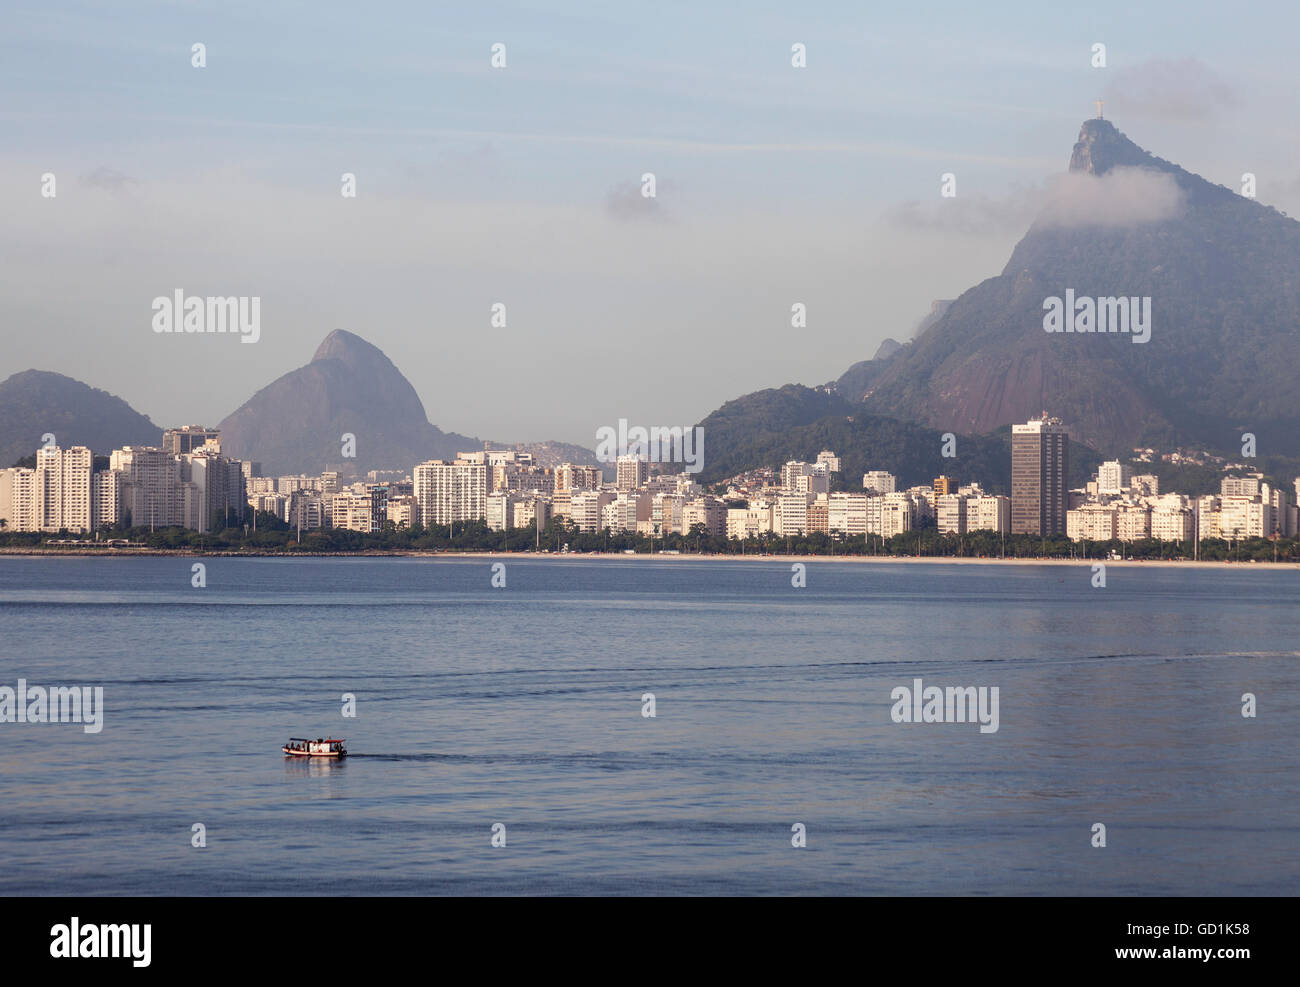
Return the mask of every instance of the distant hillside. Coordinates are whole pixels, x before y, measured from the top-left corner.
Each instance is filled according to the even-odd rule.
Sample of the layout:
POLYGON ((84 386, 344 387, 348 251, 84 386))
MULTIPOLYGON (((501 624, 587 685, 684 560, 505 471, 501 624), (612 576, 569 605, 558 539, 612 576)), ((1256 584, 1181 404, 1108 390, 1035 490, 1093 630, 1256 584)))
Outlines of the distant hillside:
POLYGON ((555 441, 531 442, 512 445, 493 442, 488 445, 493 449, 516 450, 531 453, 537 466, 552 468, 563 463, 599 466, 612 476, 616 468, 611 464, 602 464, 597 460, 594 450, 570 443, 555 441))
POLYGON ((84 445, 96 453, 105 454, 124 445, 159 445, 162 430, 118 397, 61 374, 46 371, 28 370, 11 376, 0 385, 0 467, 8 467, 20 459, 34 454, 46 433, 52 433, 60 447, 84 445))
POLYGON ((325 338, 308 364, 284 375, 261 390, 220 423, 223 451, 232 457, 258 461, 267 475, 319 471, 327 469, 361 473, 374 469, 407 469, 430 458, 453 458, 457 452, 484 448, 481 440, 439 430, 429 422, 424 407, 411 384, 379 349, 351 332, 335 330, 325 338), (342 457, 343 434, 355 435, 355 458, 342 457))
MULTIPOLYGON (((949 475, 964 483, 976 481, 991 492, 1010 493, 1010 428, 1003 428, 993 435, 957 436, 955 459, 942 457, 942 431, 867 413, 834 395, 793 384, 779 389, 757 392, 729 402, 699 423, 704 430, 704 467, 701 482, 712 483, 757 467, 775 467, 791 460, 813 461, 820 450, 831 449, 841 457, 841 479, 845 489, 860 489, 862 475, 869 470, 886 470, 895 474, 901 486, 928 484, 938 475, 949 475)), ((1083 485, 1101 460, 1092 449, 1072 443, 1071 484, 1083 485)))

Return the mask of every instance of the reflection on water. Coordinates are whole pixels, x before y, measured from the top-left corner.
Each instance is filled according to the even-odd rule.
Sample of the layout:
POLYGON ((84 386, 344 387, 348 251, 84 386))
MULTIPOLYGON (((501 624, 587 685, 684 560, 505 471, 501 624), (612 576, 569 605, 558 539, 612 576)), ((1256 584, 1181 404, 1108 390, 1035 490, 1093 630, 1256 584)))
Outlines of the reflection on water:
POLYGON ((347 762, 347 758, 309 757, 290 756, 283 756, 286 773, 297 776, 320 777, 328 776, 343 769, 347 762))

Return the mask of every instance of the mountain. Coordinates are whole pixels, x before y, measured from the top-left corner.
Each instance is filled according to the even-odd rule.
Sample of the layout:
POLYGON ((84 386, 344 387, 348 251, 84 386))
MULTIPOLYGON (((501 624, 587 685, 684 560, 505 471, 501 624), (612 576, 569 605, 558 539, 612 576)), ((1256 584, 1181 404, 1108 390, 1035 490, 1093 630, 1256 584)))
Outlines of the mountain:
MULTIPOLYGON (((790 460, 813 461, 821 450, 831 449, 841 457, 841 481, 845 489, 860 489, 863 473, 881 468, 895 474, 901 487, 930 483, 938 475, 954 476, 964 483, 976 481, 991 492, 1010 493, 1010 429, 986 436, 956 435, 956 458, 943 457, 944 435, 938 430, 884 416, 868 414, 835 393, 796 385, 752 393, 727 403, 700 422, 705 437, 702 482, 712 483, 757 467, 778 466, 790 460)), ((1082 485, 1101 460, 1085 448, 1071 454, 1071 483, 1082 485)))
POLYGON ((363 474, 371 469, 407 469, 430 458, 453 458, 459 452, 484 448, 482 440, 442 431, 430 423, 415 389, 381 350, 352 333, 337 329, 325 338, 308 364, 282 376, 253 395, 248 401, 219 424, 225 455, 260 462, 265 475, 315 473, 327 468, 363 474), (355 435, 355 458, 343 457, 343 435, 355 435))
POLYGON ((57 444, 64 448, 83 444, 99 454, 126 445, 158 445, 161 441, 161 429, 118 397, 61 374, 33 369, 12 375, 0 385, 0 468, 8 467, 21 458, 34 454, 46 433, 53 433, 57 444))
POLYGON ((867 382, 863 408, 956 432, 986 432, 1047 410, 1070 425, 1073 437, 1114 453, 1140 445, 1197 445, 1215 449, 1240 448, 1242 431, 1255 432, 1261 452, 1300 454, 1300 416, 1293 397, 1300 311, 1300 222, 1148 153, 1103 119, 1085 121, 1065 175, 999 275, 969 289, 867 382), (1070 288, 1077 298, 1150 297, 1151 338, 1139 344, 1131 334, 1044 332, 1045 299, 1065 297, 1070 288))
MULTIPOLYGON (((861 401, 874 383, 883 374, 890 359, 904 348, 903 344, 892 338, 885 338, 871 359, 853 364, 834 384, 835 391, 851 401, 861 401)), ((951 300, 937 300, 932 303, 931 311, 915 328, 911 335, 915 336, 924 332, 937 321, 951 304, 951 300)))

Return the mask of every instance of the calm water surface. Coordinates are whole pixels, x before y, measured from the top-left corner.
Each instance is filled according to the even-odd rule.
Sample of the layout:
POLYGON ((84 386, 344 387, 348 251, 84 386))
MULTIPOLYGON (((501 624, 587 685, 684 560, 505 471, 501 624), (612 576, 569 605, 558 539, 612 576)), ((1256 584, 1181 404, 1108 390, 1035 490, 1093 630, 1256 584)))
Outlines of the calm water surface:
POLYGON ((1297 894, 1300 882, 1300 572, 1109 567, 1106 589, 1093 589, 1088 567, 808 562, 807 589, 792 589, 789 563, 626 559, 507 560, 507 589, 492 589, 489 559, 207 559, 207 588, 190 587, 191 558, 0 558, 0 685, 103 685, 104 730, 88 736, 78 724, 0 724, 0 894, 854 893, 859 894, 1297 894), (990 735, 969 724, 893 724, 890 691, 919 677, 927 684, 1000 687, 1000 730, 990 735), (278 749, 288 736, 344 736, 354 756, 338 764, 287 761, 278 749), (1258 717, 1240 715, 1244 692, 1258 696, 1258 717), (1089 845, 1095 822, 1107 825, 1106 849, 1089 845), (792 824, 806 825, 807 848, 791 847, 792 824), (207 848, 191 847, 192 824, 206 826, 207 848), (643 692, 655 693, 657 717, 641 716, 643 692), (493 823, 506 825, 506 847, 490 846, 493 823), (341 716, 343 693, 356 695, 356 718, 341 716))

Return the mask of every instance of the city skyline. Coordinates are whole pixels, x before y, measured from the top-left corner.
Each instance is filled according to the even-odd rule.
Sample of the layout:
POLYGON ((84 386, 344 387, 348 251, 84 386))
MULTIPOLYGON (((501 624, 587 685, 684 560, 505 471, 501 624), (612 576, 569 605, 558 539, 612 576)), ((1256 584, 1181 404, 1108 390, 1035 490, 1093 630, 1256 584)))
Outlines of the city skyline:
POLYGON ((884 541, 932 527, 940 536, 991 533, 1098 542, 1198 542, 1209 539, 1290 538, 1297 535, 1300 476, 1292 480, 1295 502, 1258 472, 1223 476, 1218 495, 1192 496, 1160 488, 1159 478, 1119 460, 1103 462, 1083 488, 1068 488, 1070 430, 1048 413, 1012 429, 1010 495, 994 493, 945 472, 926 485, 899 490, 893 472, 868 469, 858 489, 844 489, 840 457, 824 449, 813 463, 793 460, 705 487, 670 464, 653 464, 644 450, 618 456, 609 481, 599 466, 567 463, 540 467, 531 453, 506 449, 462 452, 453 460, 428 460, 407 471, 371 471, 366 482, 334 470, 315 475, 262 477, 258 464, 222 456, 220 430, 194 424, 167 429, 161 446, 113 449, 105 469, 93 470, 94 453, 86 447, 44 447, 36 452, 35 466, 0 469, 0 518, 4 531, 85 534, 136 528, 185 528, 201 533, 245 525, 266 513, 301 533, 330 528, 366 534, 482 523, 491 531, 540 530, 559 519, 578 532, 659 537, 699 534, 731 542, 822 535, 832 538, 876 537, 884 541))

